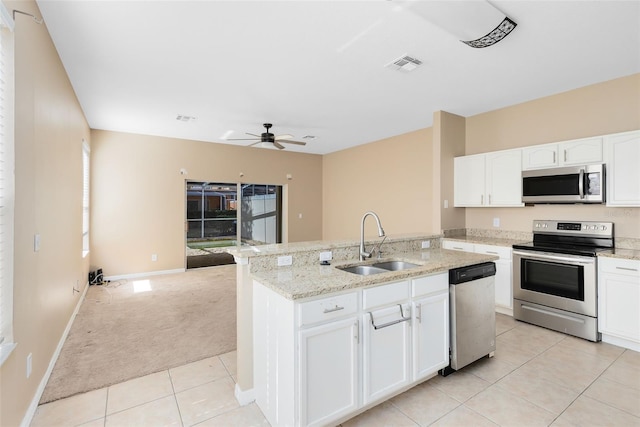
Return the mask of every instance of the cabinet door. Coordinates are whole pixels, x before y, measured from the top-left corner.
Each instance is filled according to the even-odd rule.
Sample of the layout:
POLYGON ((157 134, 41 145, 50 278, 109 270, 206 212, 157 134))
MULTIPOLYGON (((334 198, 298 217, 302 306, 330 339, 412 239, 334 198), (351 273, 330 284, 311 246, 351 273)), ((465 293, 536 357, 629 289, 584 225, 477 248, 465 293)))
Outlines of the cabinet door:
POLYGON ((546 144, 523 148, 522 153, 522 166, 523 170, 545 168, 558 166, 559 162, 558 155, 558 145, 554 143, 555 144, 546 144))
POLYGON ((522 201, 522 172, 521 161, 522 151, 519 149, 489 153, 486 156, 486 197, 485 204, 492 206, 523 206, 522 201))
POLYGON ((512 310, 512 262, 511 257, 512 249, 508 247, 485 245, 475 245, 475 252, 492 255, 499 256, 499 260, 494 261, 496 266, 495 287, 495 305, 512 310))
POLYGON ((359 330, 357 316, 300 331, 299 338, 300 400, 299 405, 300 425, 325 425, 357 409, 358 405, 358 334, 359 330))
POLYGON ((600 279, 598 286, 599 317, 598 319, 600 332, 640 343, 640 280, 639 276, 605 273, 600 275, 600 279))
POLYGON ((559 144, 559 148, 558 153, 560 157, 560 164, 568 166, 573 165, 585 165, 585 164, 602 162, 603 158, 602 147, 602 137, 595 137, 563 142, 559 144))
POLYGON ((449 365, 449 306, 448 291, 414 301, 412 310, 414 314, 413 325, 413 380, 417 381, 430 375, 449 365))
POLYGON ((615 135, 605 138, 605 152, 607 188, 607 206, 640 206, 640 131, 621 134, 615 135))
POLYGON ((454 207, 477 206, 482 206, 485 202, 485 155, 474 155, 454 158, 454 207))
POLYGON ((401 312, 399 305, 365 313, 363 317, 363 371, 364 405, 384 397, 408 384, 410 380, 409 363, 409 354, 410 338, 409 331, 410 311, 409 304, 404 304, 401 312), (403 322, 403 316, 409 318, 403 322), (374 323, 378 328, 374 328, 374 323))

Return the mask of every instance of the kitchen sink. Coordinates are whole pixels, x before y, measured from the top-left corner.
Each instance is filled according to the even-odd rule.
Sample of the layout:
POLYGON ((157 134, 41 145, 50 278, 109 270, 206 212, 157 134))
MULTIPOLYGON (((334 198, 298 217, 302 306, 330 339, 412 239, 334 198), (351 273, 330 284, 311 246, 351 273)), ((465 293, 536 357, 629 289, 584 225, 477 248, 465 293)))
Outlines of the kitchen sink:
POLYGON ((401 261, 387 261, 373 264, 374 267, 381 268, 390 271, 399 271, 414 268, 419 266, 419 265, 407 262, 401 261))
POLYGON ((391 271, 389 270, 380 268, 369 265, 355 265, 357 266, 341 267, 337 267, 341 270, 352 273, 360 275, 367 275, 378 274, 383 273, 391 271))
POLYGON ((357 265, 342 267, 336 267, 339 269, 351 273, 361 275, 368 275, 384 273, 392 271, 400 271, 417 267, 420 265, 402 261, 385 261, 369 265, 357 265))

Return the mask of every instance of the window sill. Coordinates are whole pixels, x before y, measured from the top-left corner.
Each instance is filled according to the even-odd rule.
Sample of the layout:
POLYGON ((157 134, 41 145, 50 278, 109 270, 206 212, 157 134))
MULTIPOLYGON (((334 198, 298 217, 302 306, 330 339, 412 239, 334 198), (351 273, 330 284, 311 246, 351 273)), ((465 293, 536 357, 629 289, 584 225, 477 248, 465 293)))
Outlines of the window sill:
POLYGON ((0 367, 2 366, 5 361, 6 360, 7 360, 12 351, 16 348, 17 344, 18 343, 6 343, 4 344, 0 344, 0 367))

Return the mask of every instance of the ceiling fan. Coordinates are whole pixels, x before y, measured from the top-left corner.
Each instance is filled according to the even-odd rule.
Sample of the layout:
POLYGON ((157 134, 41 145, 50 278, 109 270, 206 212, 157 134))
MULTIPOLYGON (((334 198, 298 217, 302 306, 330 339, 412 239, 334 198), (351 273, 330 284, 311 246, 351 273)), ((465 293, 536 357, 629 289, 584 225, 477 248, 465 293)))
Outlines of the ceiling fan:
POLYGON ((257 141, 248 146, 252 146, 259 144, 266 148, 270 148, 267 144, 271 144, 280 150, 286 148, 281 143, 293 144, 302 146, 306 145, 306 142, 296 141, 290 139, 294 137, 288 134, 278 135, 276 136, 268 130, 273 126, 271 123, 264 123, 263 125, 266 129, 266 131, 260 135, 249 133, 245 133, 256 138, 230 138, 226 140, 245 141, 257 141))

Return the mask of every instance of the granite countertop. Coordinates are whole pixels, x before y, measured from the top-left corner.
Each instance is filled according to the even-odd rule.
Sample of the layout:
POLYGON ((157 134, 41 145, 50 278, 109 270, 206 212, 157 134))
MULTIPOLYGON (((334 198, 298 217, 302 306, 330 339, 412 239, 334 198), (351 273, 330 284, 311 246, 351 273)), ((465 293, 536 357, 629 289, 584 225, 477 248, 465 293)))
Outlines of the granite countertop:
POLYGON ((626 259, 635 260, 640 261, 640 250, 616 248, 610 251, 605 251, 601 253, 597 253, 599 257, 604 257, 626 259))
POLYGON ((490 237, 469 235, 463 236, 444 237, 444 240, 449 240, 488 245, 507 247, 511 247, 515 244, 519 244, 528 242, 532 240, 515 239, 490 237))
POLYGON ((343 271, 335 267, 362 264, 356 261, 337 262, 329 266, 317 265, 298 267, 285 267, 251 273, 255 280, 288 299, 295 300, 374 285, 446 271, 450 269, 499 259, 495 256, 440 249, 430 249, 421 251, 404 253, 380 260, 367 260, 365 264, 370 264, 391 259, 419 264, 419 267, 401 271, 395 271, 367 276, 359 275, 343 271))

